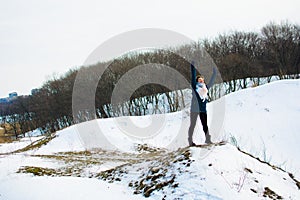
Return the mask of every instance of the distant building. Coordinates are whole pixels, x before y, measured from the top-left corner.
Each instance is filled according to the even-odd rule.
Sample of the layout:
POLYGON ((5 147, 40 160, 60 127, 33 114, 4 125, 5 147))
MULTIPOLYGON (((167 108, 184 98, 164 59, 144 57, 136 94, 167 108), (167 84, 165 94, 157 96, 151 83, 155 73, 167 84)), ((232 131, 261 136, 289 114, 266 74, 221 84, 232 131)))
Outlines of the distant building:
POLYGON ((7 103, 9 101, 8 98, 0 98, 0 103, 7 103))
POLYGON ((17 92, 11 92, 13 93, 9 93, 9 96, 5 98, 0 98, 0 103, 8 103, 13 100, 17 98, 18 98, 18 96, 17 92))

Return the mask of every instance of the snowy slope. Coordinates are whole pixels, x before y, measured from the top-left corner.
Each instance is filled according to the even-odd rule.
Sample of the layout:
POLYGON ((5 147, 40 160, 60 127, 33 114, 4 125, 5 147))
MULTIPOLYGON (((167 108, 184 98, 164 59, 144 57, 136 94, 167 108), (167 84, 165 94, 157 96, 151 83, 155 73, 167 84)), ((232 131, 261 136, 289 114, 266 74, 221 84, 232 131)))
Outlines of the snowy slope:
MULTIPOLYGON (((8 154, 29 144, 26 140, 10 144, 0 144, 0 199, 120 199, 144 199, 146 195, 150 193, 150 199, 258 199, 282 197, 286 199, 300 199, 299 184, 299 179, 300 160, 296 153, 300 150, 298 146, 300 125, 297 120, 300 116, 299 94, 300 84, 299 80, 279 81, 259 87, 246 89, 226 96, 226 115, 222 130, 217 136, 213 133, 213 140, 219 140, 227 137, 229 144, 208 148, 187 147, 187 132, 189 124, 189 114, 188 109, 180 112, 170 114, 128 118, 132 123, 141 128, 145 128, 155 121, 163 121, 162 125, 157 134, 148 137, 133 137, 124 133, 124 129, 130 127, 126 118, 112 119, 100 119, 67 128, 56 133, 56 137, 43 146, 15 154, 8 154), (102 137, 109 142, 111 149, 90 149, 90 144, 94 145, 99 131, 103 133, 102 137), (252 157, 255 156, 276 166, 271 166, 252 157), (239 151, 235 146, 253 155, 248 155, 239 151), (150 187, 159 187, 152 191, 150 187), (90 128, 91 123, 97 127, 90 128), (291 174, 295 176, 294 180, 291 174)), ((195 130, 194 141, 198 143, 204 143, 204 137, 199 122, 195 130)), ((208 112, 210 118, 216 102, 209 103, 208 112)), ((213 126, 211 119, 209 126, 213 126)), ((140 133, 134 132, 135 136, 140 133)))
MULTIPOLYGON (((285 169, 291 172, 300 180, 300 160, 296 153, 300 151, 298 143, 300 140, 300 123, 298 122, 300 118, 300 80, 284 80, 282 81, 276 81, 259 87, 246 89, 227 95, 225 107, 226 112, 223 127, 220 134, 212 133, 213 140, 217 141, 226 138, 229 142, 233 143, 245 151, 263 160, 285 169)), ((153 146, 167 148, 173 150, 182 147, 187 146, 187 133, 189 125, 189 113, 187 109, 183 111, 166 115, 153 115, 151 120, 148 116, 138 117, 130 117, 130 119, 137 124, 147 126, 151 121, 160 120, 165 122, 159 133, 153 137, 143 139, 131 138, 121 131, 126 125, 126 120, 123 124, 112 119, 97 120, 95 123, 100 127, 100 131, 104 132, 105 136, 112 145, 118 150, 128 152, 132 152, 137 143, 146 143, 153 146)), ((59 137, 55 138, 50 144, 40 149, 37 153, 50 153, 64 151, 82 150, 86 147, 85 142, 81 140, 81 135, 78 134, 78 128, 73 126, 62 131, 58 132, 59 137)), ((195 129, 194 140, 197 143, 204 143, 204 134, 199 120, 195 129)), ((209 104, 208 109, 208 118, 212 117, 211 111, 214 107, 214 102, 209 104)), ((215 126, 210 122, 209 127, 215 126)))
POLYGON ((123 167, 121 171, 130 171, 127 173, 119 175, 120 179, 127 185, 131 182, 138 181, 137 187, 132 186, 139 191, 145 194, 144 188, 150 187, 155 181, 157 185, 171 181, 174 176, 174 182, 161 191, 155 191, 150 195, 156 199, 161 199, 165 196, 165 199, 227 199, 262 199, 269 189, 274 192, 273 197, 281 197, 285 199, 299 199, 300 193, 295 181, 291 179, 287 173, 260 162, 249 156, 238 151, 232 144, 209 149, 203 149, 196 147, 179 151, 175 156, 171 154, 167 160, 172 163, 165 164, 166 159, 158 159, 144 167, 140 164, 123 167), (145 186, 140 190, 141 181, 145 186), (159 177, 153 181, 155 177, 159 177))
POLYGON ((29 145, 33 142, 38 140, 42 138, 43 137, 32 137, 30 138, 23 138, 18 141, 12 142, 13 143, 8 143, 0 144, 0 154, 2 153, 13 152, 17 150, 25 147, 29 145))
POLYGON ((226 135, 233 136, 238 146, 242 149, 266 161, 290 171, 300 180, 300 161, 298 153, 300 150, 299 141, 300 143, 300 125, 299 121, 300 117, 300 80, 283 80, 274 82, 255 88, 246 89, 226 96, 226 117, 224 125, 224 130, 226 135))
POLYGON ((1 156, 0 163, 0 199, 26 199, 31 200, 48 199, 110 199, 152 199, 258 199, 280 198, 289 199, 299 199, 300 195, 298 183, 282 170, 265 164, 250 156, 239 151, 233 145, 228 145, 205 148, 194 147, 170 151, 152 150, 145 153, 138 151, 134 154, 111 152, 96 152, 82 156, 84 154, 56 154, 57 157, 32 156, 28 153, 22 154, 1 156), (37 169, 50 169, 53 171, 34 176, 31 172, 15 173, 26 166, 30 167, 34 166, 37 169), (83 165, 77 166, 80 159, 86 160, 83 165), (65 155, 66 161, 60 160, 65 155), (90 162, 91 158, 95 159, 90 162))

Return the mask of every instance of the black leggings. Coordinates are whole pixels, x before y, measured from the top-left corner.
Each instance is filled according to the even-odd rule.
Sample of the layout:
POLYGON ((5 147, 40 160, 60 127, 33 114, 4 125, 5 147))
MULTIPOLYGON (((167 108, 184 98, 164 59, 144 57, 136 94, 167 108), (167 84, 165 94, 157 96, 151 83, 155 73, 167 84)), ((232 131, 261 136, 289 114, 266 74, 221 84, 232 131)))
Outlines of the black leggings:
POLYGON ((207 116, 207 113, 201 113, 203 112, 198 113, 192 112, 190 114, 190 125, 188 133, 188 140, 191 144, 192 141, 194 129, 197 121, 197 117, 199 116, 203 127, 203 130, 206 136, 206 134, 208 134, 207 116))

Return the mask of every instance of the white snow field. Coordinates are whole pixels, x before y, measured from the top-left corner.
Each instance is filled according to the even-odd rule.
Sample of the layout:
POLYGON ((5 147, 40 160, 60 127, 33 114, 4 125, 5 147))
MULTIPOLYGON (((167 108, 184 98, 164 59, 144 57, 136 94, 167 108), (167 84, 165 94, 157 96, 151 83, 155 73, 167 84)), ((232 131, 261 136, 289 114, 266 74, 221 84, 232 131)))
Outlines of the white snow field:
MULTIPOLYGON (((225 96, 225 118, 219 133, 211 132, 213 141, 227 139, 226 145, 205 147, 187 147, 187 131, 189 124, 189 113, 188 108, 182 111, 170 114, 136 117, 129 118, 132 123, 141 128, 149 126, 152 122, 159 121, 163 122, 157 133, 151 137, 137 138, 138 132, 133 131, 142 129, 128 129, 128 118, 109 119, 100 119, 73 126, 57 132, 53 138, 40 137, 26 138, 15 143, 0 144, 0 199, 7 200, 28 199, 32 200, 49 199, 75 200, 80 199, 228 199, 300 199, 300 159, 298 155, 300 138, 300 92, 300 80, 283 80, 257 87, 245 89, 225 96), (93 149, 93 145, 98 144, 94 133, 101 132, 109 146, 99 146, 93 149), (35 142, 33 148, 24 148, 31 142, 35 142), (89 128, 90 124, 97 125, 93 132, 89 128), (37 145, 45 141, 42 145, 37 145)), ((198 144, 204 143, 204 134, 201 130, 201 125, 198 121, 194 135, 194 141, 198 144)), ((217 102, 212 102, 208 104, 209 127, 213 130, 212 110, 217 102)))

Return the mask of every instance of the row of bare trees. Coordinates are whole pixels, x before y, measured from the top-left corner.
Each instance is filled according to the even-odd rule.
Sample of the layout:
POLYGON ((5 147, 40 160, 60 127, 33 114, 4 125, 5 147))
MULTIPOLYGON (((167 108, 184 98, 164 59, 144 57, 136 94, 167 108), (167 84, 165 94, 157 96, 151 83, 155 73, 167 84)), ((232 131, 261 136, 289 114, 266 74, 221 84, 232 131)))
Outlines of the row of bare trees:
MULTIPOLYGON (((40 127, 47 132, 53 132, 76 123, 97 118, 105 118, 123 115, 142 115, 166 112, 174 112, 185 106, 183 89, 189 88, 190 72, 190 65, 187 61, 196 56, 203 47, 213 59, 222 77, 222 87, 226 87, 226 94, 249 86, 249 80, 258 85, 265 79, 270 82, 272 76, 276 76, 280 78, 298 78, 300 69, 300 29, 299 25, 283 22, 279 24, 271 23, 262 28, 260 33, 250 32, 233 32, 221 35, 211 40, 205 39, 192 44, 188 44, 170 49, 131 53, 115 59, 111 63, 101 62, 95 65, 71 70, 61 77, 54 77, 45 83, 36 94, 24 97, 20 97, 8 103, 0 104, 1 123, 10 123, 13 127, 20 126, 23 133, 40 127), (142 82, 145 78, 149 83, 136 88, 129 97, 120 93, 119 105, 113 105, 111 100, 113 91, 124 75, 138 66, 152 64, 149 68, 158 69, 151 74, 143 72, 132 78, 132 82, 142 82), (74 114, 72 106, 73 101, 84 102, 89 97, 93 97, 94 111, 87 105, 81 103, 74 114), (168 66, 181 74, 188 82, 177 81, 177 77, 162 68, 161 65, 168 66), (75 96, 73 92, 75 80, 80 82, 83 87, 75 96), (156 76, 165 77, 160 82, 150 83, 156 76), (94 90, 88 86, 91 81, 97 83, 94 90), (82 80, 76 77, 79 72, 84 74, 82 80), (106 69, 100 78, 99 74, 105 67, 106 69), (178 55, 188 55, 184 58, 178 55)), ((124 91, 130 91, 132 85, 123 85, 124 91)), ((211 92, 211 99, 217 98, 214 94, 217 88, 211 92)), ((210 72, 200 71, 208 77, 210 72)), ((20 134, 16 132, 16 137, 20 134)))
POLYGON ((261 33, 247 32, 248 33, 240 32, 234 32, 228 35, 221 35, 213 41, 204 40, 205 49, 209 52, 220 69, 222 74, 223 80, 226 81, 242 78, 278 75, 281 79, 290 77, 295 74, 299 74, 300 66, 300 29, 299 25, 294 25, 287 22, 284 22, 279 25, 272 22, 261 29, 261 33))

